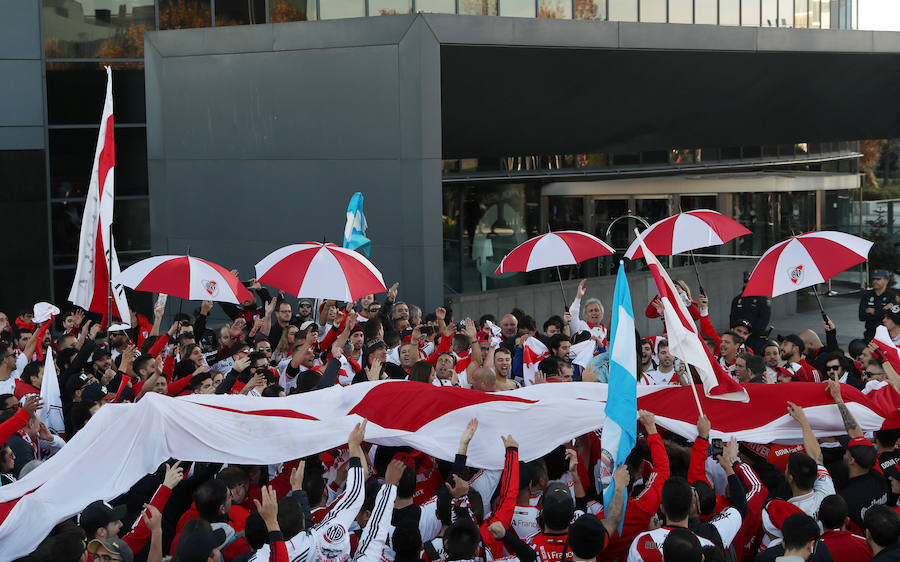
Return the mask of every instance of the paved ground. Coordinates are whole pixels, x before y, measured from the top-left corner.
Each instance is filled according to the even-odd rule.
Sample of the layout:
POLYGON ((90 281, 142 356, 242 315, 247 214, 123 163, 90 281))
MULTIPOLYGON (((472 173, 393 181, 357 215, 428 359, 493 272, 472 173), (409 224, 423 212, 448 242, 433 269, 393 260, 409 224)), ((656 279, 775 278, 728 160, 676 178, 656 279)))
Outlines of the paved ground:
MULTIPOLYGON (((858 320, 858 308, 860 293, 829 297, 822 297, 822 302, 826 312, 837 328, 838 340, 839 345, 845 349, 850 340, 862 337, 863 331, 863 323, 858 320)), ((773 322, 774 328, 772 332, 773 337, 779 334, 797 333, 808 328, 813 329, 817 332, 824 343, 824 327, 814 296, 803 294, 798 301, 799 313, 773 322)))

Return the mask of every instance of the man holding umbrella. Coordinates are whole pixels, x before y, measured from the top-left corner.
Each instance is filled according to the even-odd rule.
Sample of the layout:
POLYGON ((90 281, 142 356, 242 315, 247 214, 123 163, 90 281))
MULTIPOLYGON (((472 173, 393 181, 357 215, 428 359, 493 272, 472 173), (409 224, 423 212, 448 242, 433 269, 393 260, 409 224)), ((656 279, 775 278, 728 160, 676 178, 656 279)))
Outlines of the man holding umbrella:
POLYGON ((896 304, 900 304, 900 295, 893 289, 889 287, 890 275, 888 271, 883 269, 877 269, 872 276, 872 288, 868 290, 862 295, 859 305, 859 320, 865 322, 864 340, 869 341, 874 337, 877 326, 881 324, 885 313, 890 307, 896 304))

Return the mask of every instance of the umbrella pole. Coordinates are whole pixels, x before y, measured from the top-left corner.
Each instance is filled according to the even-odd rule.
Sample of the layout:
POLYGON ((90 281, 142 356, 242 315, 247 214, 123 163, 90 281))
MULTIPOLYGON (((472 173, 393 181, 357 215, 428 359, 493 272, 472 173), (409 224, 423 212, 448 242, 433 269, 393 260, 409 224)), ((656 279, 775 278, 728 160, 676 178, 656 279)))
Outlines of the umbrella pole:
POLYGON ((702 285, 700 278, 698 266, 694 255, 692 250, 690 250, 690 255, 693 266, 698 283, 699 291, 701 295, 705 296, 705 292, 702 285))
POLYGON ((569 309, 566 307, 567 301, 564 289, 562 282, 560 269, 556 265, 556 272, 557 270, 559 284, 563 300, 564 310, 566 313, 569 309))
POLYGON ((825 311, 822 303, 817 289, 817 285, 813 285, 813 290, 815 297, 819 307, 823 322, 827 323, 830 321, 825 311))

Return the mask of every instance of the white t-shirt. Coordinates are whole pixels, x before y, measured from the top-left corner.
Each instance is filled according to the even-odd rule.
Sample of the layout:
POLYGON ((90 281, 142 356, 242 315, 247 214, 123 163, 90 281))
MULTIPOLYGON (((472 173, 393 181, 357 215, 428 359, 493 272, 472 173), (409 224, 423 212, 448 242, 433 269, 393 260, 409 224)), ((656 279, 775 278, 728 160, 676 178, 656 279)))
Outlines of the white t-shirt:
POLYGON ((788 501, 798 507, 805 513, 815 518, 821 503, 825 497, 836 493, 833 482, 827 470, 824 466, 819 465, 817 468, 817 476, 814 485, 813 490, 805 494, 791 498, 788 501))
MULTIPOLYGON (((635 538, 630 547, 628 554, 627 562, 663 562, 662 547, 665 540, 672 528, 664 527, 642 533, 635 538)), ((707 539, 697 536, 702 546, 713 546, 713 543, 707 539)))
POLYGON ((538 524, 538 517, 540 510, 536 507, 531 505, 527 506, 516 505, 514 511, 510 526, 516 533, 519 538, 526 538, 532 536, 541 530, 538 524))

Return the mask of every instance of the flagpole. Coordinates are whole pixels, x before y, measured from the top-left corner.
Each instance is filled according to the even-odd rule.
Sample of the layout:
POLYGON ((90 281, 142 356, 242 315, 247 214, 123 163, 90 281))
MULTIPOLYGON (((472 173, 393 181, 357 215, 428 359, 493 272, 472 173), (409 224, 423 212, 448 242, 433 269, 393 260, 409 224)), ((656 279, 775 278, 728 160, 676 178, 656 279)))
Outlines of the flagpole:
POLYGON ((112 323, 112 318, 111 314, 112 310, 113 293, 112 276, 112 220, 110 220, 108 235, 108 246, 106 249, 108 257, 108 293, 109 291, 108 297, 107 332, 109 331, 109 327, 112 323))
POLYGON ((690 367, 686 363, 682 363, 685 365, 686 378, 688 379, 699 413, 701 417, 705 417, 694 382, 692 373, 690 371, 690 367))

